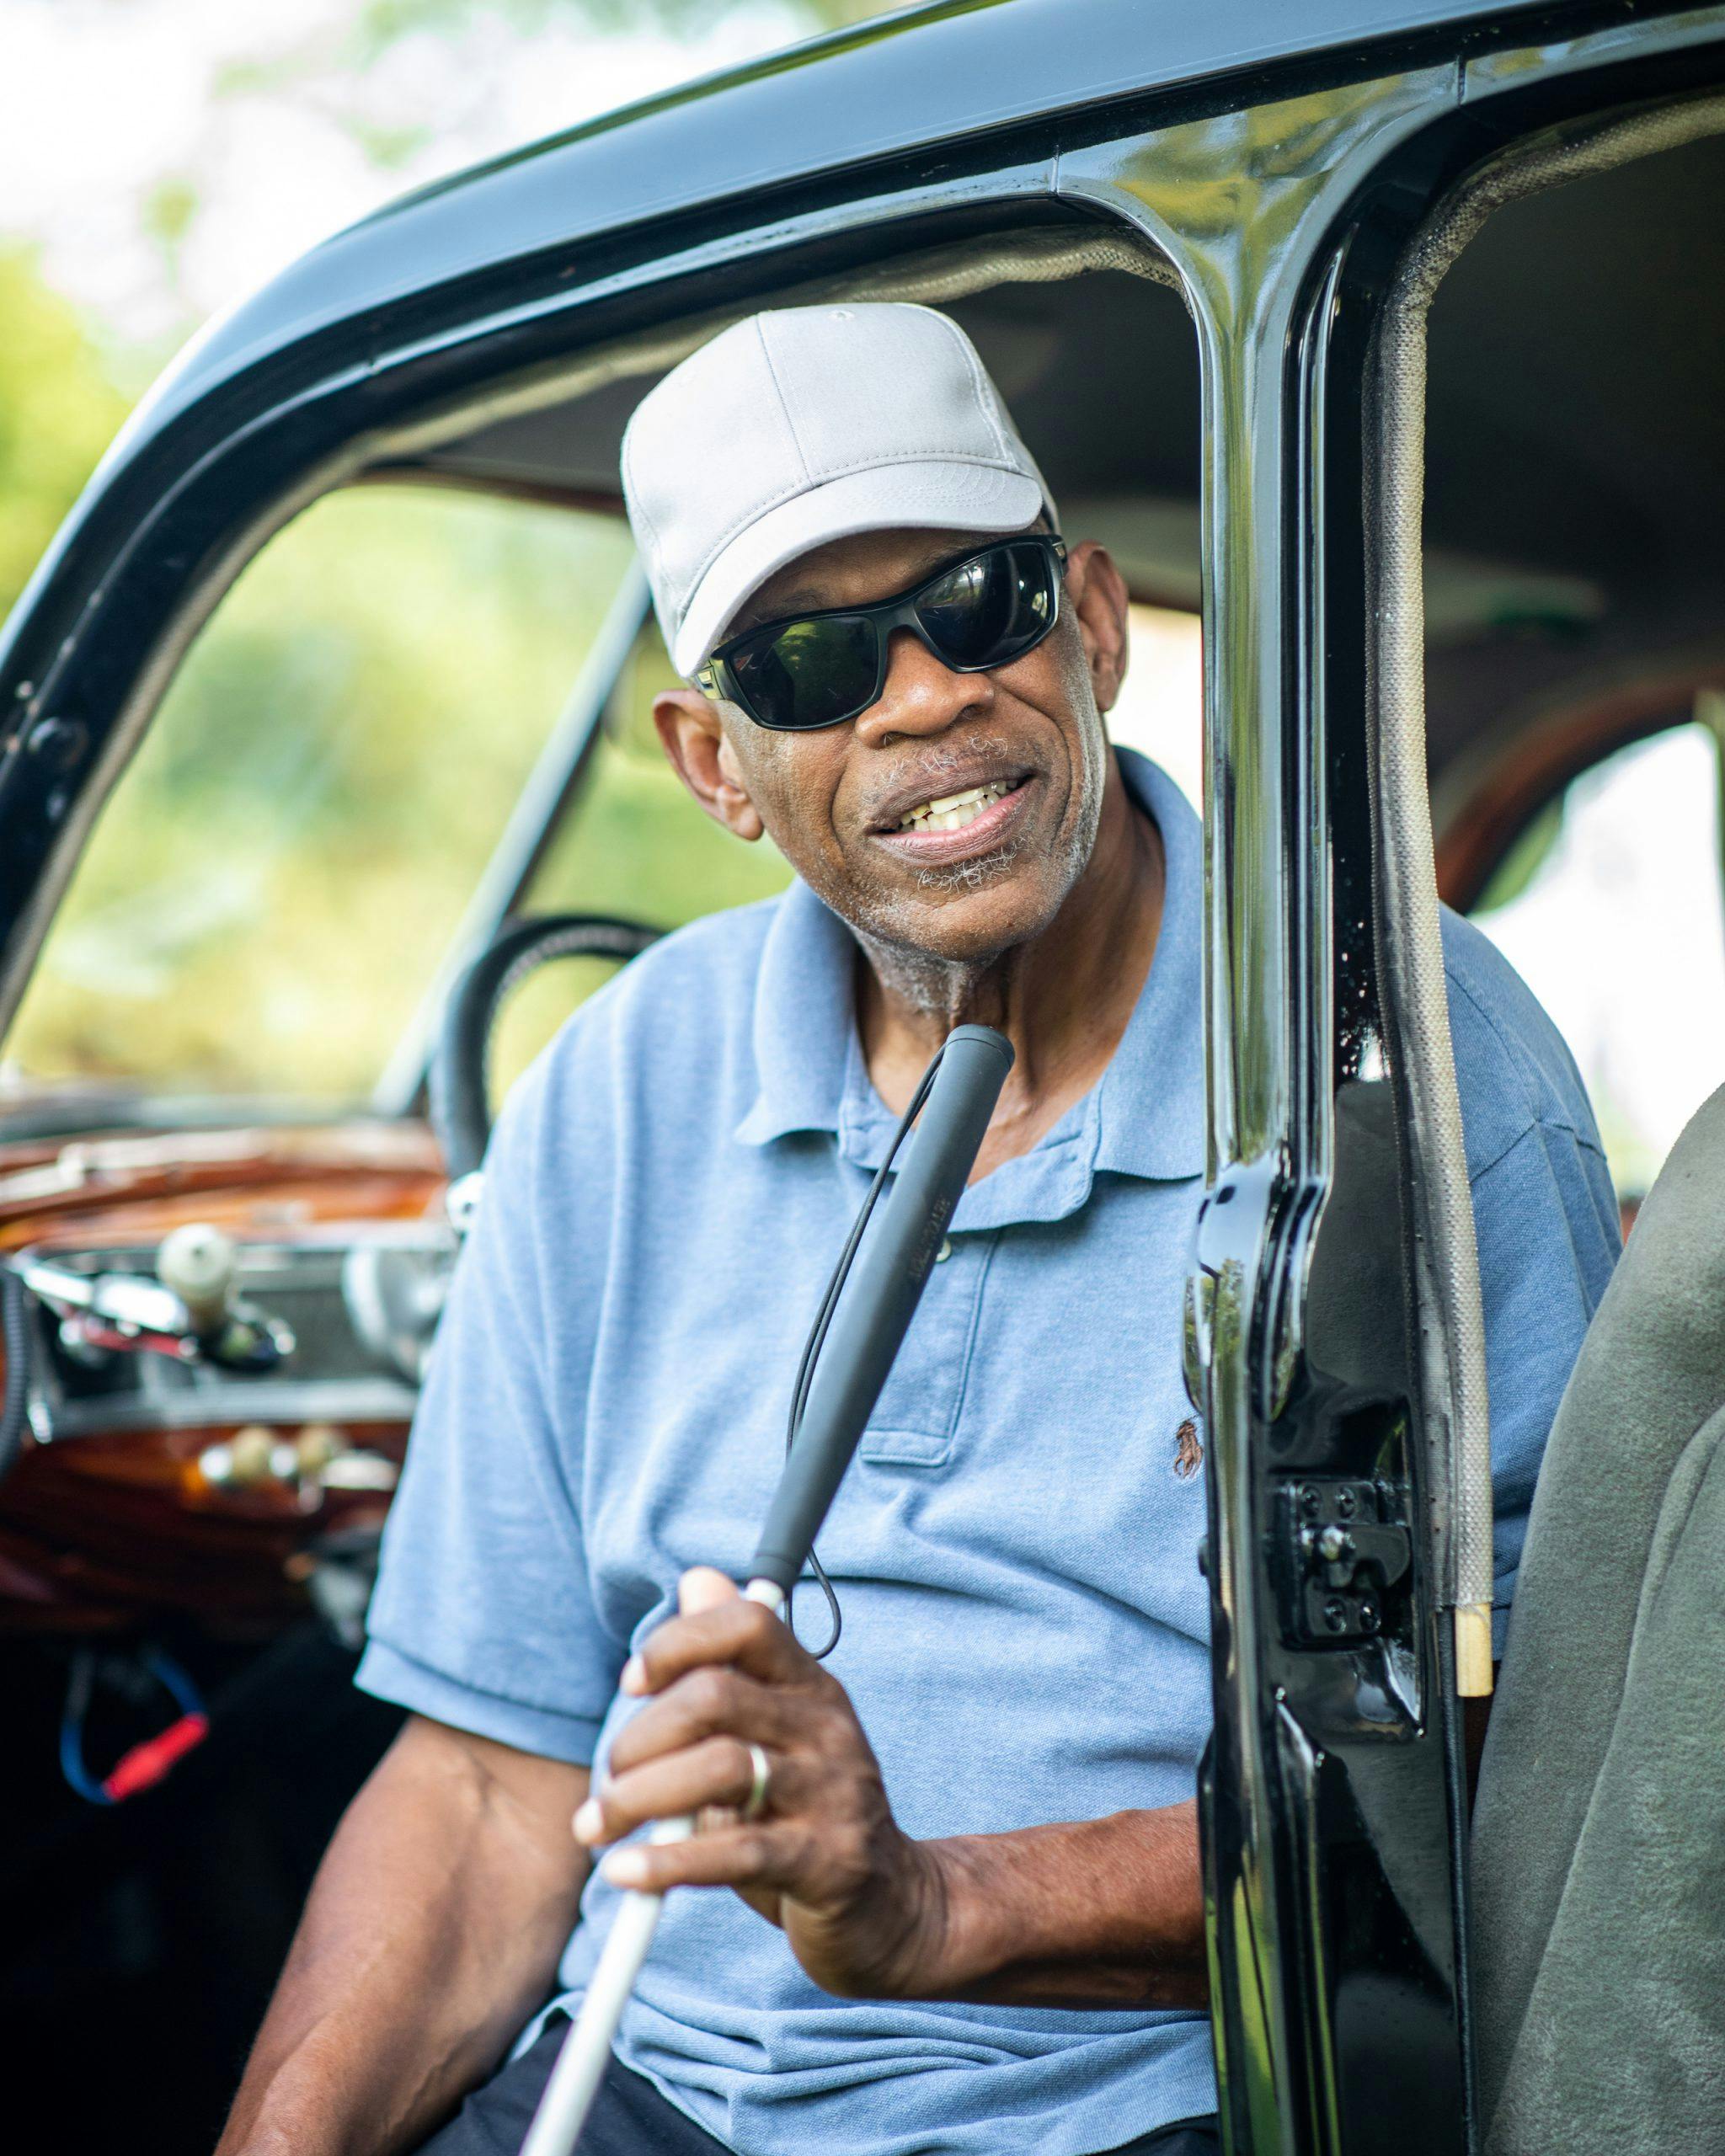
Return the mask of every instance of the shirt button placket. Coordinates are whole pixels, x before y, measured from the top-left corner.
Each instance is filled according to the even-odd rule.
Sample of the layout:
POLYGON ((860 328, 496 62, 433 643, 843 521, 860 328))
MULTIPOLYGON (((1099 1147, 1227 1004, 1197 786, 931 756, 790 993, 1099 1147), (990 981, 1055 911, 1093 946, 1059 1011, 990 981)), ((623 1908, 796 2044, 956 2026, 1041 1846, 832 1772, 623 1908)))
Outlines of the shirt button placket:
POLYGON ((962 1406, 978 1306, 993 1239, 986 1234, 943 1238, 905 1342, 884 1385, 859 1449, 862 1458, 880 1464, 937 1466, 948 1456, 962 1406))

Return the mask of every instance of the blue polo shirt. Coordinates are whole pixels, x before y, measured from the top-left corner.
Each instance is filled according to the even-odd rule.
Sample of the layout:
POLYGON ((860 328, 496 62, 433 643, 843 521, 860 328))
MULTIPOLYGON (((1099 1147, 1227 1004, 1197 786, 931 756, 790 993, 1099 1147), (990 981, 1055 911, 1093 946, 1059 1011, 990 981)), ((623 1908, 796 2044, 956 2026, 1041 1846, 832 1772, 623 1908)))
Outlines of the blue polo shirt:
MULTIPOLYGON (((675 1581, 692 1563, 743 1568, 781 1463, 787 1402, 805 1330, 895 1120, 872 1089, 853 1025, 854 942, 838 919, 801 885, 775 901, 700 921, 657 946, 575 1014, 509 1096, 491 1145, 484 1206, 456 1273, 387 1531, 360 1684, 428 1716, 572 1763, 601 1757, 621 1714, 614 1686, 627 1653, 671 1611, 675 1581)), ((1211 1716, 1206 1596, 1195 1560, 1205 1509, 1181 1370, 1181 1305, 1204 1166, 1199 821, 1165 774, 1123 751, 1127 785, 1160 826, 1167 856, 1166 909, 1152 970, 1103 1079, 1035 1146, 971 1187, 818 1546, 844 1606, 843 1638, 830 1664, 855 1701, 904 1829, 918 1838, 1006 1831, 1188 1800, 1211 1716)), ((1087 2155, 1215 2106, 1209 2025, 1196 2015, 838 2000, 807 1980, 778 1933, 725 1890, 675 1893, 618 2042, 623 2060, 740 2156, 1087 2155)), ((1507 1601, 1538 1456, 1571 1360, 1616 1253, 1615 1206, 1581 1084, 1554 1031, 1502 958, 1455 920, 1445 932, 1487 1303, 1503 1597, 1507 1601)), ((581 1992, 617 1896, 595 1876, 560 1972, 569 1995, 581 1992)), ((811 1645, 825 1636, 825 1608, 804 1589, 797 1622, 811 1645)))

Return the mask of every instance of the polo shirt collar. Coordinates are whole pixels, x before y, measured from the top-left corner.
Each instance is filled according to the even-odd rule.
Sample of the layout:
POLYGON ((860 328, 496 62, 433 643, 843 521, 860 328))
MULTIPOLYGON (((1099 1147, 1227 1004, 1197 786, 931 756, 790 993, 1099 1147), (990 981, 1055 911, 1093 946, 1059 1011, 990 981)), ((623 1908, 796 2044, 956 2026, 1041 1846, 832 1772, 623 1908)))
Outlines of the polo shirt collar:
POLYGON ((780 899, 764 943, 754 1007, 753 1047, 758 1090, 755 1102, 734 1132, 740 1141, 759 1145, 799 1131, 839 1131, 849 1054, 856 1038, 855 972, 858 947, 849 928, 798 878, 780 899))
MULTIPOLYGON (((1201 826, 1189 804, 1160 767, 1125 748, 1116 750, 1127 791, 1159 826, 1167 863, 1162 919, 1152 966, 1125 1032, 1099 1082, 1026 1154, 1003 1164, 964 1193, 953 1222, 955 1231, 1065 1218, 1085 1203, 1097 1171, 1158 1181, 1199 1177, 1204 1166, 1201 976, 1201 826)), ((761 1145, 797 1132, 827 1133, 837 1140, 839 1154, 865 1170, 879 1166, 897 1123, 869 1081, 855 1024, 856 942, 847 926, 799 881, 784 894, 766 937, 758 980, 753 1037, 758 1095, 734 1134, 742 1143, 761 1145)))

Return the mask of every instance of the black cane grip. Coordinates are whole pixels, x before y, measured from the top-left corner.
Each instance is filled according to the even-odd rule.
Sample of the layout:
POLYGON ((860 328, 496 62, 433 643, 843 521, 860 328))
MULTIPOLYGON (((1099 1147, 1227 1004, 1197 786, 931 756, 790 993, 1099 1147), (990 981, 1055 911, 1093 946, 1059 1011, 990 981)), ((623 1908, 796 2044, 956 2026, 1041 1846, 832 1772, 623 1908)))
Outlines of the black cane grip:
POLYGON ((747 1577, 768 1579, 787 1594, 800 1575, 905 1336, 1015 1056, 1005 1036, 985 1026, 955 1027, 944 1044, 928 1099, 895 1182, 843 1293, 816 1366, 800 1428, 785 1466, 747 1577))

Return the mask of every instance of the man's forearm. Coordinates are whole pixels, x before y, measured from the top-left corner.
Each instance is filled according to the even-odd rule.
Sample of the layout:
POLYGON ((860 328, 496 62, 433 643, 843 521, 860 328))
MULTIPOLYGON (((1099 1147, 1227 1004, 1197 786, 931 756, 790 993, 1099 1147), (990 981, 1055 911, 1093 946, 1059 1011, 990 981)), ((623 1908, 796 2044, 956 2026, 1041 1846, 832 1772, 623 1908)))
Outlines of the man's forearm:
POLYGON ((585 1790, 585 1774, 419 1722, 411 1723, 350 1808, 325 1859, 216 2156, 391 2156, 420 2142, 488 2071, 547 1987, 574 1916, 585 1864, 569 1836, 568 1817, 585 1790))
POLYGON ((1063 2008, 1199 2008, 1206 2004, 1208 1988, 1195 1804, 1188 1802, 1159 1810, 1116 1814, 1098 1821, 923 1844, 937 1881, 937 1943, 920 1996, 1063 2008))

